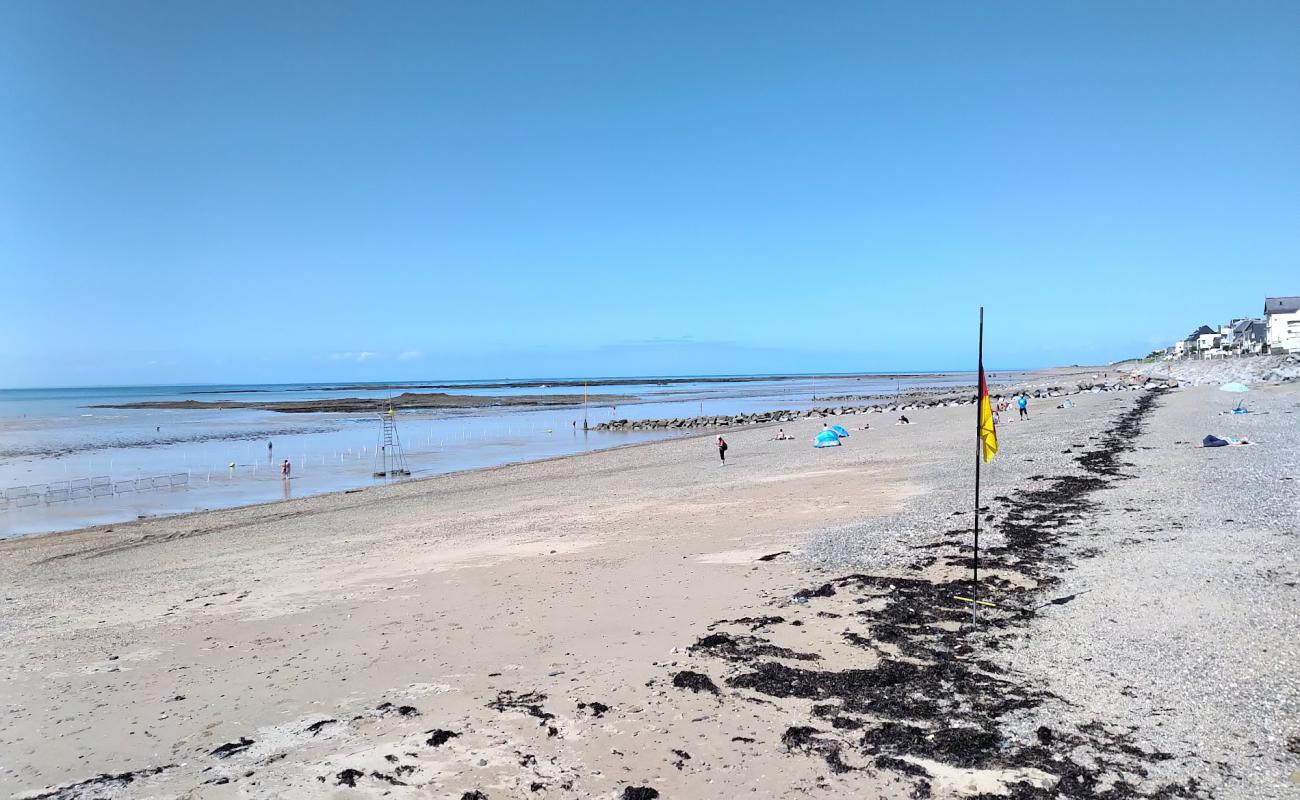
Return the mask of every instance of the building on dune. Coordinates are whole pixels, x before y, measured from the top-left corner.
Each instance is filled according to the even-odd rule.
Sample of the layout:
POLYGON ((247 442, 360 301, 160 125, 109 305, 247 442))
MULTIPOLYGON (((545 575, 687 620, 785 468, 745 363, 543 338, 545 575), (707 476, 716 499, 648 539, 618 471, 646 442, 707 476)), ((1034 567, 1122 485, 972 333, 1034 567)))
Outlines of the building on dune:
POLYGON ((1281 296, 1265 298, 1263 318, 1233 318, 1227 324, 1216 326, 1202 325, 1163 351, 1164 359, 1196 358, 1201 359, 1257 355, 1268 353, 1300 353, 1300 296, 1281 296))
POLYGON ((1222 340, 1221 333, 1207 325, 1202 325, 1185 338, 1185 349, 1187 353, 1203 355, 1209 351, 1217 349, 1222 340))
POLYGON ((1266 297, 1264 308, 1266 327, 1266 344, 1270 352, 1300 352, 1300 296, 1266 297))
POLYGON ((1266 342, 1266 322, 1260 319, 1243 318, 1232 321, 1229 344, 1241 354, 1258 354, 1262 352, 1266 342))

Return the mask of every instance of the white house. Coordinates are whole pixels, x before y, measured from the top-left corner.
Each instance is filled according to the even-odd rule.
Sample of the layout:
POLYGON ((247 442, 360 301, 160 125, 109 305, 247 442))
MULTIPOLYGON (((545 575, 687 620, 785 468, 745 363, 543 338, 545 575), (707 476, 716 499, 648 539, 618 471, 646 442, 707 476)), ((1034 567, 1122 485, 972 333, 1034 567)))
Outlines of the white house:
POLYGON ((1206 325, 1202 325, 1185 339, 1186 349, 1189 353, 1203 353, 1217 347, 1221 341, 1221 336, 1218 331, 1206 325))
POLYGON ((1300 352, 1300 296, 1266 297, 1264 310, 1266 325, 1266 340, 1270 351, 1283 350, 1289 352, 1300 352))

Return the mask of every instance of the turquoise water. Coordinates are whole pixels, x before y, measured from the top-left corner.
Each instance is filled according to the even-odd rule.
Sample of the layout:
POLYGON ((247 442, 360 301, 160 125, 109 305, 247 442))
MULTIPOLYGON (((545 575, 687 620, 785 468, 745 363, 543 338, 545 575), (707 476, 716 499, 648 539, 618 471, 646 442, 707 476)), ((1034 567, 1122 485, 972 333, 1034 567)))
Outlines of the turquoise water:
MULTIPOLYGON (((167 400, 296 400, 338 397, 385 397, 408 390, 480 395, 581 394, 581 387, 551 386, 547 381, 508 388, 464 388, 473 381, 428 382, 381 389, 341 388, 339 384, 112 387, 0 390, 0 490, 26 486, 55 487, 96 478, 124 485, 137 478, 183 475, 184 486, 81 497, 22 506, 15 500, 0 503, 0 538, 152 516, 270 501, 375 484, 375 454, 382 427, 377 413, 324 413, 294 414, 242 409, 163 410, 89 408, 94 405, 167 400), (286 458, 292 462, 292 480, 282 481, 278 465, 286 458)), ((591 387, 590 393, 628 395, 636 399, 619 405, 566 406, 541 409, 492 408, 399 412, 396 427, 414 477, 544 458, 681 435, 667 432, 582 432, 584 412, 590 425, 616 418, 641 419, 741 413, 813 406, 812 397, 881 393, 972 382, 969 374, 940 374, 896 378, 880 376, 661 384, 646 378, 621 378, 617 384, 591 387)))

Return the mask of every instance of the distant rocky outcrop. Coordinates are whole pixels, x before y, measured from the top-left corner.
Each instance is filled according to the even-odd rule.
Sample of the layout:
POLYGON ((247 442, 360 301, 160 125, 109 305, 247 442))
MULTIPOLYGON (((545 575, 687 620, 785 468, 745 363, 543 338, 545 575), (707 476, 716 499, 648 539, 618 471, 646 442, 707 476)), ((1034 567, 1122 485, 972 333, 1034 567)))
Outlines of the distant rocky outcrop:
POLYGON ((366 412, 380 413, 388 407, 401 410, 468 408, 500 406, 522 407, 561 406, 576 406, 585 402, 600 404, 614 404, 631 401, 636 398, 620 395, 534 395, 514 395, 492 396, 406 392, 391 398, 337 398, 277 401, 243 401, 223 400, 215 401, 183 400, 153 401, 86 406, 90 408, 130 409, 256 409, 287 413, 345 412, 349 413, 366 412))

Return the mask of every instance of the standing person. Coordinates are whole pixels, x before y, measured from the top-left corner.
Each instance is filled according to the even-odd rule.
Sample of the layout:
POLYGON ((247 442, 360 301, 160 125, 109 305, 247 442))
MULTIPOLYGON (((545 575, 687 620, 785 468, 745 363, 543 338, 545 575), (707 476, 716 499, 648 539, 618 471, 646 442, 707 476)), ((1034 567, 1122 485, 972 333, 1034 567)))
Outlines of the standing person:
POLYGON ((726 459, 725 455, 728 447, 728 445, 720 434, 717 438, 717 446, 721 462, 725 467, 726 459))
POLYGON ((289 459, 284 459, 281 466, 281 473, 283 478, 289 478, 291 474, 291 465, 289 459))
POLYGON ((1016 401, 1019 412, 1019 419, 1028 419, 1028 414, 1027 410, 1028 402, 1027 394, 1023 392, 1016 397, 1016 401))
POLYGON ((270 458, 273 448, 273 444, 269 439, 267 444, 268 454, 268 458, 270 458))

